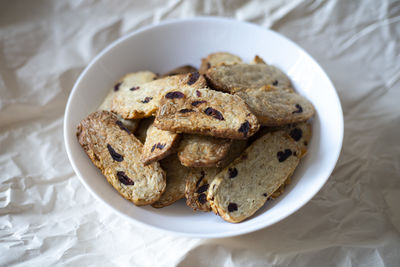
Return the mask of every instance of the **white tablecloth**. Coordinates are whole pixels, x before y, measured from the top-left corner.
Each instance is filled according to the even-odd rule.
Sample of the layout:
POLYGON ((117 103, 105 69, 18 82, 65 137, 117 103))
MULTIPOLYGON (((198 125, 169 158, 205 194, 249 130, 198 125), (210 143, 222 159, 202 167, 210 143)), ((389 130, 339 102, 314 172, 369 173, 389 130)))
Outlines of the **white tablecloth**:
POLYGON ((335 0, 319 1, 280 0, 272 1, 222 1, 218 0, 196 1, 99 1, 45 1, 1 0, 0 5, 0 265, 39 266, 69 265, 120 266, 288 266, 400 266, 400 1, 339 1, 335 0), (68 95, 78 75, 93 57, 114 40, 125 34, 141 27, 168 19, 191 17, 201 15, 225 16, 252 22, 279 32, 296 42, 312 55, 324 68, 337 88, 344 109, 345 127, 343 149, 337 165, 327 184, 307 205, 288 218, 264 230, 233 238, 206 240, 177 237, 137 227, 115 214, 92 197, 79 181, 68 161, 64 146, 62 133, 64 110, 68 95))

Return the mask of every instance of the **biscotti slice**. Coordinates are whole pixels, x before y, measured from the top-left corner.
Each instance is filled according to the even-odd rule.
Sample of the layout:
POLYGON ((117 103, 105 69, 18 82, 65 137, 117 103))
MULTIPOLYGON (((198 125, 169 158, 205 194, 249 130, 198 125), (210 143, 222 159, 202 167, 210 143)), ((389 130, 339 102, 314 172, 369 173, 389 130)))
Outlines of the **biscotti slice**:
MULTIPOLYGON (((102 110, 111 111, 114 97, 121 92, 129 90, 130 88, 134 88, 142 84, 156 79, 157 75, 152 72, 148 71, 138 71, 140 72, 129 73, 123 76, 114 86, 110 91, 97 110, 102 110)), ((123 117, 117 116, 127 128, 132 132, 134 132, 138 126, 139 122, 138 120, 125 120, 121 118, 123 117)))
POLYGON ((234 65, 222 65, 210 68, 205 75, 210 86, 214 89, 232 93, 248 89, 257 89, 264 86, 276 86, 274 87, 290 92, 294 92, 289 78, 280 70, 273 66, 265 64, 236 64, 234 65))
POLYGON ((206 168, 192 168, 189 178, 186 183, 185 194, 186 200, 186 204, 190 207, 195 210, 205 211, 207 212, 212 210, 206 196, 209 188, 210 183, 212 182, 216 174, 218 173, 226 166, 234 160, 241 155, 241 154, 245 149, 247 145, 247 140, 233 140, 232 144, 226 156, 222 162, 220 168, 216 167, 206 168))
POLYGON ((177 88, 186 89, 186 88, 195 89, 206 87, 206 82, 203 76, 196 72, 194 73, 169 76, 146 83, 127 91, 122 92, 114 97, 112 111, 121 115, 124 119, 143 118, 154 115, 160 104, 160 98, 167 92, 177 88))
POLYGON ((172 75, 185 74, 199 71, 194 67, 190 65, 185 65, 176 68, 162 75, 161 77, 174 76, 172 75))
POLYGON ((300 152, 297 145, 287 134, 285 130, 282 130, 266 134, 254 142, 251 146, 247 148, 243 154, 218 174, 210 185, 207 197, 213 211, 221 216, 225 221, 236 223, 244 220, 254 214, 258 209, 262 207, 270 195, 278 189, 293 172, 299 163, 299 156, 300 152))
POLYGON ((179 134, 168 131, 161 130, 157 128, 153 125, 150 125, 147 131, 146 137, 141 158, 142 162, 146 165, 162 159, 166 157, 173 152, 179 140, 179 134))
POLYGON ((257 89, 247 89, 234 94, 243 99, 249 108, 256 117, 261 125, 266 126, 278 126, 305 121, 312 117, 315 112, 313 105, 304 97, 296 93, 292 93, 269 86, 265 86, 257 89))
POLYGON ((143 146, 139 140, 124 127, 115 114, 107 111, 98 111, 91 114, 80 123, 77 127, 77 137, 79 142, 91 160, 102 172, 110 184, 125 198, 137 205, 144 205, 153 203, 158 200, 164 191, 166 186, 166 178, 165 173, 157 162, 145 166, 140 160, 143 146))
POLYGON ((178 156, 180 161, 184 166, 191 167, 211 167, 215 166, 219 167, 222 161, 225 157, 227 153, 232 142, 232 140, 230 139, 217 138, 209 136, 195 135, 189 134, 185 134, 182 139, 179 145, 178 152, 178 156))
POLYGON ((208 69, 212 67, 217 66, 222 64, 227 65, 243 63, 242 59, 240 57, 227 52, 215 52, 217 53, 212 53, 207 56, 207 57, 202 59, 202 62, 199 71, 201 74, 205 74, 208 69))
POLYGON ((167 179, 167 185, 165 191, 161 196, 159 200, 151 205, 155 208, 161 208, 170 205, 180 199, 184 197, 186 182, 187 178, 189 177, 191 168, 186 167, 181 165, 178 158, 176 154, 173 154, 160 161, 162 168, 166 171, 167 179))
POLYGON ((258 130, 259 126, 257 119, 250 111, 245 103, 240 97, 208 89, 180 88, 168 92, 161 98, 160 107, 156 115, 154 125, 160 129, 175 132, 181 132, 185 133, 207 135, 224 138, 237 139, 245 139, 252 135, 258 130))

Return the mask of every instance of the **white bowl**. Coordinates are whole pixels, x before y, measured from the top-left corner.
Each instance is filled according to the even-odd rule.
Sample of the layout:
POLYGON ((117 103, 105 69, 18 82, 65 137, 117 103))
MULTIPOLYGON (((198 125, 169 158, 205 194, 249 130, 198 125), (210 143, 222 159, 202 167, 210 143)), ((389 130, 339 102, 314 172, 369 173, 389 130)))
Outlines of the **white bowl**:
POLYGON ((76 173, 86 187, 95 197, 121 215, 138 224, 186 236, 206 238, 227 237, 251 232, 272 225, 293 213, 308 202, 320 189, 328 179, 338 159, 342 145, 343 131, 343 117, 340 102, 335 90, 328 77, 319 65, 303 50, 291 41, 277 33, 252 24, 222 18, 197 18, 193 19, 168 21, 154 26, 148 26, 125 36, 114 42, 95 57, 78 78, 70 95, 65 111, 64 132, 66 149, 71 163, 76 173), (186 206, 184 200, 162 209, 155 209, 150 206, 138 207, 123 198, 108 183, 101 173, 91 162, 77 141, 75 133, 77 124, 90 113, 95 110, 118 79, 126 73, 142 70, 150 70, 157 73, 163 73, 177 66, 189 64, 199 67, 201 58, 218 51, 227 51, 240 56, 246 61, 250 61, 256 54, 284 71, 290 78, 296 90, 310 100, 316 108, 316 115, 313 122, 313 137, 310 143, 308 153, 294 173, 293 180, 283 195, 273 202, 269 202, 248 220, 237 224, 228 223, 212 213, 194 212, 186 206))

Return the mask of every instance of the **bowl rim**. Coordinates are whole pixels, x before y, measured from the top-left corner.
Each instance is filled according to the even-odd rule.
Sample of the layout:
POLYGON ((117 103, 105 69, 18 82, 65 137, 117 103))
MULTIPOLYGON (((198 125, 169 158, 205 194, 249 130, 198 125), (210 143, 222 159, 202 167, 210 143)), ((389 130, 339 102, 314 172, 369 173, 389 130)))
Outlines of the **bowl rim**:
POLYGON ((119 38, 108 45, 90 61, 81 73, 75 82, 73 87, 69 94, 68 100, 64 112, 63 128, 64 142, 69 161, 75 173, 78 177, 80 181, 91 194, 93 196, 107 207, 122 217, 127 219, 136 225, 152 230, 156 230, 165 233, 172 234, 183 237, 200 238, 221 238, 237 236, 249 233, 271 226, 295 213, 310 201, 320 190, 326 183, 335 167, 339 158, 342 149, 344 130, 343 112, 340 100, 335 87, 326 73, 313 57, 307 53, 304 49, 285 36, 270 29, 264 28, 256 24, 229 18, 225 18, 209 16, 179 19, 169 19, 158 23, 145 26, 124 35, 119 38), (338 103, 338 107, 340 112, 339 117, 340 125, 338 125, 339 148, 334 156, 335 162, 326 172, 327 175, 324 182, 314 188, 312 193, 307 196, 304 202, 298 205, 291 212, 272 220, 272 222, 267 225, 261 223, 249 226, 243 229, 230 231, 219 233, 195 233, 181 232, 157 227, 138 220, 127 215, 114 208, 97 194, 86 181, 74 161, 70 145, 69 135, 67 125, 67 121, 69 121, 70 108, 73 96, 76 92, 78 86, 85 75, 103 56, 116 46, 135 35, 152 29, 158 27, 189 22, 219 22, 244 24, 276 34, 295 47, 310 58, 320 70, 327 82, 332 86, 335 99, 331 100, 338 103))

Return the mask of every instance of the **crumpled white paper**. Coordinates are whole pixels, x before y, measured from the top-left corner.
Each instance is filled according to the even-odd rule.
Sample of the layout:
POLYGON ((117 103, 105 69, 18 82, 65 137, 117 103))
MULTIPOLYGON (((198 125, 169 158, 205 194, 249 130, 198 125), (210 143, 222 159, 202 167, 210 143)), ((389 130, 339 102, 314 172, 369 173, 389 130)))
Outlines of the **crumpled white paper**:
POLYGON ((296 0, 252 1, 180 1, 176 0, 162 1, 18 1, 0 1, 0 265, 47 266, 61 265, 126 266, 289 266, 399 266, 400 260, 400 36, 400 6, 398 1, 302 1, 296 0), (70 91, 78 75, 93 57, 114 40, 135 29, 170 18, 185 18, 199 15, 210 15, 231 17, 256 23, 284 34, 308 51, 322 66, 334 82, 342 102, 345 120, 345 134, 341 157, 330 179, 320 192, 303 208, 288 218, 264 230, 233 238, 206 240, 183 238, 136 227, 96 201, 80 183, 69 164, 64 147, 62 130, 64 108, 70 91))

